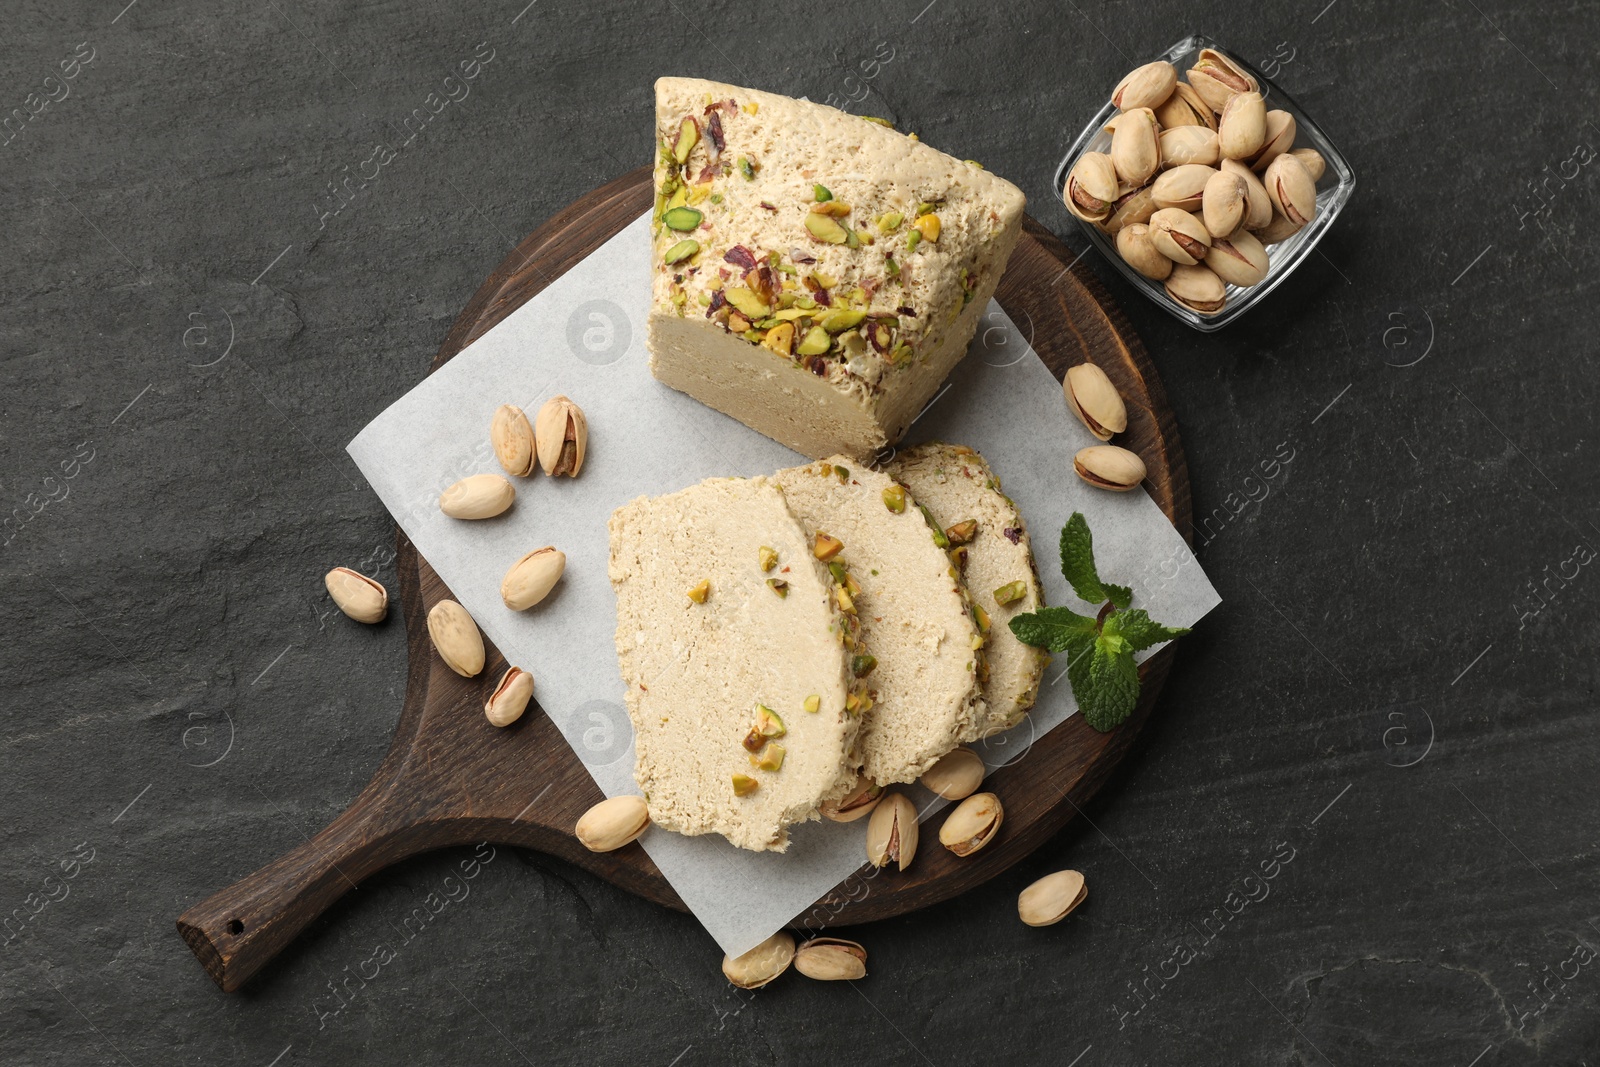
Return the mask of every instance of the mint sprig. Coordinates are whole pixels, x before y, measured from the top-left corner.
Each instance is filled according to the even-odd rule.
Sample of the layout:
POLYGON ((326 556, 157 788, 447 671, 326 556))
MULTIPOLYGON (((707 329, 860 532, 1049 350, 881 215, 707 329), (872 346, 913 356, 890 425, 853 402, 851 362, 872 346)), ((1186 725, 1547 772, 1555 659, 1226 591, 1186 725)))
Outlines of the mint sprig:
POLYGON ((1062 572, 1081 601, 1104 604, 1096 617, 1084 616, 1062 607, 1048 607, 1013 617, 1008 626, 1021 642, 1068 656, 1067 677, 1086 721, 1097 731, 1106 732, 1126 721, 1138 703, 1139 679, 1134 653, 1188 633, 1189 629, 1169 627, 1152 620, 1144 609, 1129 609, 1133 592, 1127 587, 1101 582, 1094 559, 1092 536, 1082 513, 1074 513, 1061 531, 1060 546, 1062 572))

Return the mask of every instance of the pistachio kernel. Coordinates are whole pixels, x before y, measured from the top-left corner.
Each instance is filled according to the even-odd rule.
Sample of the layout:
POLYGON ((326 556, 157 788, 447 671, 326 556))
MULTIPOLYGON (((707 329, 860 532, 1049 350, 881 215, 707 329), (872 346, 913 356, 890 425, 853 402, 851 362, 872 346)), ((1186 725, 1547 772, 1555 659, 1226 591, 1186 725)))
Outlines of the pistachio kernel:
POLYGON ((805 711, 811 713, 817 713, 820 709, 820 703, 821 699, 819 694, 810 694, 805 699, 803 705, 805 711))
POLYGON ((759 565, 762 572, 770 572, 777 565, 779 558, 777 551, 769 546, 761 546, 758 550, 759 565))
POLYGON ((745 797, 755 792, 759 787, 759 780, 741 773, 734 773, 731 777, 731 781, 733 792, 736 797, 745 797))
POLYGON ((808 212, 805 219, 805 227, 814 238, 829 244, 845 244, 854 236, 853 232, 840 225, 835 219, 827 215, 808 212))
POLYGON ((788 582, 780 579, 768 578, 765 583, 781 598, 786 598, 788 594, 788 582))
POLYGON ((687 595, 690 600, 698 604, 703 604, 707 601, 710 591, 710 583, 709 579, 703 579, 688 590, 687 595))
POLYGON ((664 257, 664 263, 669 265, 678 263, 698 253, 700 249, 699 243, 692 239, 686 239, 678 242, 668 249, 664 257))
POLYGON ((745 157, 739 157, 737 163, 739 171, 745 180, 749 181, 753 181, 755 176, 754 167, 749 159, 745 157))
POLYGON ((833 194, 824 186, 820 184, 814 184, 814 197, 817 202, 825 202, 833 199, 833 194))
POLYGON ((1002 606, 1017 602, 1023 599, 1027 593, 1027 587, 1025 582, 1018 580, 1001 586, 994 590, 993 595, 995 602, 1002 606))
POLYGON ((877 664, 876 658, 869 654, 857 654, 851 658, 851 669, 854 676, 858 678, 867 676, 874 670, 877 664))
POLYGON ((963 545, 970 543, 976 535, 978 525, 976 519, 969 519, 958 523, 946 529, 945 534, 952 544, 963 545))
POLYGON ((948 549, 950 545, 950 540, 934 520, 926 506, 919 505, 919 509, 932 533, 934 542, 940 549, 948 549))
POLYGON ((703 213, 696 209, 685 206, 679 206, 666 211, 662 217, 663 223, 670 229, 682 232, 692 232, 698 227, 703 219, 703 213))
POLYGON ((842 550, 844 544, 839 540, 819 530, 815 535, 814 548, 814 557, 825 562, 830 560, 842 550))
POLYGON ((781 769, 786 755, 786 750, 784 746, 776 742, 767 744, 757 759, 756 766, 760 769, 768 771, 777 771, 781 769))
POLYGON ((883 502, 887 509, 893 513, 898 514, 905 512, 906 492, 904 486, 897 484, 884 489, 882 495, 883 502))

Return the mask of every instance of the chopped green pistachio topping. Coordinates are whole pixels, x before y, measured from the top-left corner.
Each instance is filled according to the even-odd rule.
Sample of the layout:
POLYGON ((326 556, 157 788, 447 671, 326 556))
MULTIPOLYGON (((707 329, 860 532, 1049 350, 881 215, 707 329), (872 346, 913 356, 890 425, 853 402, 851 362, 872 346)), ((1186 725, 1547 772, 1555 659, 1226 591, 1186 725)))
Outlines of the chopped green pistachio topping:
POLYGON ((745 157, 739 157, 737 163, 739 171, 745 180, 749 181, 754 180, 755 174, 753 165, 749 159, 745 157))
POLYGON ((857 654, 852 657, 851 668, 855 677, 864 677, 872 672, 877 664, 876 658, 868 654, 857 654))
POLYGON ((710 591, 710 584, 709 579, 703 579, 688 590, 687 595, 690 600, 698 604, 703 604, 707 601, 710 591))
POLYGON ((811 694, 806 697, 803 704, 804 710, 810 713, 817 713, 820 709, 820 701, 821 699, 819 694, 811 694))
POLYGON ((786 748, 775 741, 766 745, 756 762, 756 766, 763 770, 776 772, 781 769, 786 755, 786 748))
POLYGON ((897 484, 884 489, 882 493, 882 499, 887 509, 893 513, 899 514, 904 512, 906 503, 906 492, 904 486, 897 484))
POLYGON ((833 199, 833 194, 824 186, 820 184, 814 184, 814 194, 816 202, 826 202, 833 199))
POLYGON ((685 239, 675 244, 665 252, 664 262, 669 265, 678 263, 698 253, 700 249, 698 242, 692 239, 685 239))
POLYGON ((786 580, 768 578, 765 583, 781 598, 786 598, 788 594, 788 584, 786 580))
POLYGON ((770 572, 777 564, 779 557, 776 550, 768 546, 760 546, 758 553, 760 568, 763 572, 770 572))
POLYGON ((907 251, 914 251, 922 239, 922 233, 918 230, 914 229, 907 232, 907 239, 906 243, 907 251))
POLYGON ((700 225, 704 215, 698 210, 684 206, 679 206, 666 211, 662 220, 668 228, 682 232, 692 232, 700 225))
POLYGON ((925 506, 919 505, 920 510, 933 535, 934 542, 940 549, 947 549, 951 546, 949 539, 933 519, 932 515, 925 506))
POLYGON ((731 776, 732 788, 735 796, 742 797, 752 794, 759 788, 759 782, 754 778, 741 773, 736 773, 731 776))
POLYGON ((1027 588, 1025 582, 1018 580, 1003 585, 994 590, 993 596, 997 604, 1002 606, 1020 601, 1026 596, 1027 588))
POLYGON ((960 545, 970 543, 976 535, 978 523, 973 518, 957 523, 946 529, 946 535, 953 544, 960 545))

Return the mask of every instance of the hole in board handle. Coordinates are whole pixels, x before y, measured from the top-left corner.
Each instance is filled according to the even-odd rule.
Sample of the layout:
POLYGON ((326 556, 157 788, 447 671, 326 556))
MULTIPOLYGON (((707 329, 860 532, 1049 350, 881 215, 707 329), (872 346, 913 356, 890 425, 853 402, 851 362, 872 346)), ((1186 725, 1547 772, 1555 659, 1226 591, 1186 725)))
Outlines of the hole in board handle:
POLYGON ((232 935, 240 935, 244 930, 244 924, 239 919, 230 919, 226 925, 227 932, 232 935))

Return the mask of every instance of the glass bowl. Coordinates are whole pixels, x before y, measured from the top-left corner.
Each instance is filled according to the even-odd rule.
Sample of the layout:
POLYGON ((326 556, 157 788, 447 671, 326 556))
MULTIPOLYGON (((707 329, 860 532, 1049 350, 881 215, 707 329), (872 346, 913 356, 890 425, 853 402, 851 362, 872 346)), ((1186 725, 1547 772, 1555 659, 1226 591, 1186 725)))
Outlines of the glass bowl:
MULTIPOLYGON (((1305 260, 1341 212, 1353 191, 1356 180, 1344 156, 1300 107, 1250 63, 1206 37, 1191 34, 1153 59, 1165 59, 1176 67, 1182 80, 1202 49, 1219 50, 1257 79, 1268 108, 1285 110, 1295 118, 1297 133, 1294 148, 1314 147, 1326 161, 1325 173, 1317 182, 1317 212, 1313 220, 1289 238, 1268 247, 1269 269, 1263 282, 1252 287, 1225 286, 1227 298, 1224 308, 1214 315, 1202 315, 1170 299, 1161 283, 1151 281, 1130 267, 1116 251, 1114 240, 1096 225, 1074 217, 1088 239, 1129 282, 1174 317, 1202 332, 1215 332, 1243 314, 1274 289, 1305 260)), ((1118 111, 1108 101, 1076 139, 1055 172, 1054 188, 1060 197, 1071 168, 1085 151, 1109 152, 1111 135, 1102 128, 1118 111)))

